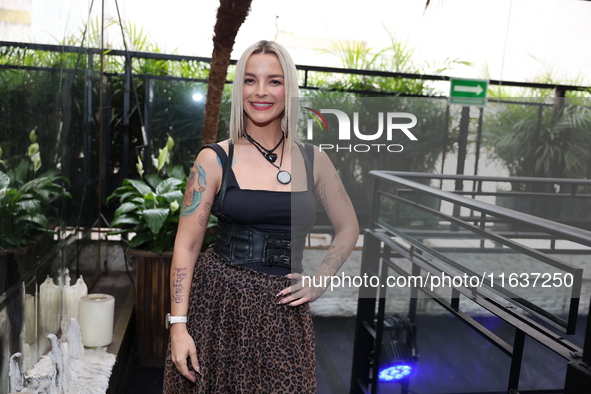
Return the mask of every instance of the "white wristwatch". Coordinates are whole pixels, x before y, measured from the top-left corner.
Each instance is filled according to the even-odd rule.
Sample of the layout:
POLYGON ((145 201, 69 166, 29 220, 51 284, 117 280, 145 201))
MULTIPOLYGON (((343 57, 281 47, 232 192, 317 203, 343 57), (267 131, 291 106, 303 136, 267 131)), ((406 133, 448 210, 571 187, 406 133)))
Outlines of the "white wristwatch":
POLYGON ((165 326, 168 330, 171 324, 180 323, 187 323, 187 316, 173 316, 172 317, 170 313, 167 313, 165 321, 165 326))

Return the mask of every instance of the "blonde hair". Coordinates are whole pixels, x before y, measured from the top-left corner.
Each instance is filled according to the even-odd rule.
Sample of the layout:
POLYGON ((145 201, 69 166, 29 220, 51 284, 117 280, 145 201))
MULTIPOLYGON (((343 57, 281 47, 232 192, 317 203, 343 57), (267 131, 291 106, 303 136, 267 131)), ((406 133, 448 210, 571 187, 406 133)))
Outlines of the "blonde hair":
POLYGON ((283 70, 284 76, 285 98, 285 109, 281 124, 286 138, 287 146, 291 146, 296 130, 298 111, 299 113, 299 89, 297 71, 294 63, 291 57, 285 48, 276 42, 261 40, 247 48, 237 62, 232 93, 232 103, 229 130, 230 128, 230 138, 235 142, 244 135, 245 121, 245 116, 242 97, 246 64, 251 55, 256 54, 265 54, 270 53, 276 55, 283 70))

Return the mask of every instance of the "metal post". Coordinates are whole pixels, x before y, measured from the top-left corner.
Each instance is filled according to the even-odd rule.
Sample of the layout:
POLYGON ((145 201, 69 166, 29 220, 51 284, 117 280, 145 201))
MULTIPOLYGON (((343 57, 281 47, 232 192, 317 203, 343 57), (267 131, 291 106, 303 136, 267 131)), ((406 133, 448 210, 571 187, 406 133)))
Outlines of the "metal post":
MULTIPOLYGON (((458 141, 459 146, 458 151, 457 168, 456 172, 459 176, 464 174, 466 155, 467 157, 467 146, 469 126, 470 116, 470 107, 466 106, 462 108, 460 124, 460 133, 458 141)), ((455 191, 463 191, 464 187, 463 180, 457 179, 455 183, 455 191)), ((453 210, 453 217, 460 217, 460 206, 457 204, 455 204, 453 210)))
MULTIPOLYGON (((448 104, 446 108, 445 119, 445 129, 443 134, 442 147, 442 155, 441 170, 441 174, 444 174, 444 168, 446 153, 449 130, 450 105, 448 104)), ((443 187, 443 179, 440 179, 440 183, 439 188, 442 189, 443 187)))
POLYGON ((591 301, 588 314, 584 340, 583 350, 581 358, 581 362, 572 362, 567 365, 567 374, 566 372, 564 394, 578 394, 586 392, 585 389, 591 387, 591 323, 589 319, 591 315, 591 301))
MULTIPOLYGON (((535 164, 537 159, 537 149, 540 143, 540 136, 542 127, 543 113, 543 106, 539 104, 538 111, 538 115, 535 133, 535 138, 533 142, 534 151, 531 157, 531 176, 534 177, 536 176, 535 164)), ((527 191, 531 191, 535 186, 530 184, 527 191)))
MULTIPOLYGON (((366 393, 369 389, 371 368, 370 361, 371 354, 374 347, 376 333, 373 324, 375 317, 375 308, 377 293, 376 288, 366 287, 361 287, 359 291, 357 312, 356 317, 352 369, 351 373, 350 394, 359 394, 366 393)), ((360 274, 377 275, 378 271, 377 268, 379 263, 381 242, 367 230, 364 235, 364 243, 362 255, 361 270, 360 274)))
MULTIPOLYGON (((372 361, 372 365, 370 381, 372 394, 377 394, 379 391, 379 375, 381 352, 381 347, 383 339, 383 329, 385 314, 386 288, 379 289, 379 287, 375 293, 379 296, 378 303, 378 311, 374 326, 375 332, 375 339, 373 343, 372 361)), ((382 264, 380 272, 380 282, 385 284, 388 272, 388 267, 386 264, 382 264)), ((389 256, 390 252, 389 248, 384 247, 383 256, 389 256)))
POLYGON ((132 79, 131 66, 131 58, 129 54, 126 54, 125 59, 124 85, 123 106, 123 121, 122 125, 123 129, 122 144, 121 173, 122 179, 129 178, 129 160, 130 138, 130 113, 131 103, 130 104, 131 93, 130 95, 132 79))
POLYGON ((374 230, 377 226, 376 225, 379 217, 379 205, 380 196, 379 191, 380 185, 380 181, 378 177, 373 177, 373 186, 372 199, 370 208, 369 223, 369 228, 374 230))
MULTIPOLYGON (((84 145, 84 187, 86 188, 93 181, 92 166, 93 161, 92 150, 92 136, 93 114, 93 90, 94 86, 93 81, 94 52, 89 51, 88 56, 88 61, 87 78, 85 112, 84 145)), ((81 204, 86 203, 83 200, 81 204)))
POLYGON ((521 330, 516 328, 511 363, 509 379, 508 386, 508 391, 513 390, 518 390, 524 347, 525 337, 525 333, 521 330))
MULTIPOLYGON (((464 175, 465 163, 466 158, 467 154, 467 146, 469 126, 470 116, 470 107, 466 106, 462 108, 460 124, 460 133, 458 141, 458 150, 457 169, 456 174, 460 175, 464 175)), ((463 190, 463 180, 456 180, 456 185, 455 190, 463 190)))
POLYGON ((61 150, 61 169, 62 175, 64 175, 70 179, 73 179, 71 167, 71 139, 70 134, 72 123, 72 104, 73 90, 75 75, 75 70, 66 70, 65 77, 66 80, 65 85, 66 87, 63 93, 61 101, 64 109, 61 128, 58 132, 56 140, 56 145, 61 145, 56 151, 61 150))
POLYGON ((150 102, 151 80, 149 77, 145 76, 144 79, 145 88, 144 101, 144 129, 142 133, 144 148, 144 170, 147 174, 151 168, 151 157, 150 134, 150 102))
MULTIPOLYGON (((409 319, 412 325, 416 324, 417 305, 418 301, 418 294, 419 290, 416 286, 410 287, 410 291, 409 314, 409 319)), ((413 262, 411 270, 413 277, 418 277, 421 273, 421 269, 418 265, 413 262)))
POLYGON ((106 90, 106 94, 104 98, 103 129, 103 136, 102 140, 103 145, 102 152, 103 156, 102 161, 103 168, 102 169, 102 182, 104 195, 101 197, 103 202, 113 189, 110 184, 112 168, 111 167, 111 149, 112 127, 112 79, 111 75, 106 77, 107 82, 105 90, 106 90))
POLYGON ((590 302, 585 333, 583 349, 583 353, 582 360, 587 366, 591 367, 591 321, 589 320, 591 316, 591 300, 590 302))
MULTIPOLYGON (((483 116, 484 108, 481 107, 479 110, 479 114, 477 134, 476 145, 475 155, 474 176, 478 175, 478 170, 480 154, 482 135, 483 120, 483 116)), ((473 190, 476 190, 476 183, 474 183, 473 190)))

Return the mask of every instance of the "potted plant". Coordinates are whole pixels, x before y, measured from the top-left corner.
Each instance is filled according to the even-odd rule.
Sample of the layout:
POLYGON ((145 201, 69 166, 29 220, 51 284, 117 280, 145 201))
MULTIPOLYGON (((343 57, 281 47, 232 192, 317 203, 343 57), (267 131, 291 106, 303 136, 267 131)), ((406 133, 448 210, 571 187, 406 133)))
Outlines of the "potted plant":
POLYGON ((60 175, 58 170, 54 169, 42 173, 38 172, 42 166, 35 128, 29 134, 30 146, 29 144, 27 155, 21 158, 16 165, 12 166, 8 159, 3 160, 3 150, 0 146, 0 250, 3 254, 12 253, 21 257, 27 254, 27 248, 36 250, 29 263, 34 264, 38 257, 40 250, 50 251, 52 237, 42 237, 43 234, 53 234, 57 233, 51 229, 52 214, 56 212, 55 202, 62 197, 72 197, 63 185, 69 183, 68 179, 60 175), (31 246, 35 242, 43 242, 46 247, 31 246))
MULTIPOLYGON (((110 227, 119 228, 108 235, 121 234, 131 235, 126 253, 134 270, 135 286, 135 312, 138 339, 142 345, 139 350, 141 365, 163 365, 168 341, 168 334, 164 326, 164 317, 170 310, 170 269, 172 258, 172 250, 177 229, 187 176, 182 166, 170 166, 170 153, 174 146, 174 140, 168 135, 166 146, 159 151, 158 158, 153 160, 157 172, 146 175, 140 158, 136 166, 141 179, 125 179, 120 186, 107 198, 107 205, 118 199, 119 204, 110 227)), ((204 244, 213 240, 217 219, 211 215, 208 227, 208 237, 204 244)))

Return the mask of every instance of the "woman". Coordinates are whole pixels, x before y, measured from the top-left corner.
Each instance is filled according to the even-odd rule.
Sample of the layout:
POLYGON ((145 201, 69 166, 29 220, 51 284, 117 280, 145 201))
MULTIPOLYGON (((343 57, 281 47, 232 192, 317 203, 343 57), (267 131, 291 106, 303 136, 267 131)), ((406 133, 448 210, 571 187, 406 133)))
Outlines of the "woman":
POLYGON ((274 42, 260 41, 247 49, 238 62, 233 86, 230 140, 208 146, 199 153, 189 177, 175 244, 171 273, 172 298, 169 352, 166 363, 164 393, 279 393, 316 393, 314 337, 308 302, 314 301, 325 290, 302 286, 300 264, 304 235, 313 223, 316 195, 324 206, 335 229, 335 236, 327 254, 315 275, 334 275, 351 252, 358 237, 358 225, 352 205, 332 164, 326 155, 313 146, 294 143, 297 110, 292 108, 290 99, 298 97, 297 73, 293 61, 283 47, 274 42), (218 233, 215 245, 199 258, 199 254, 210 212, 219 217, 218 233))

